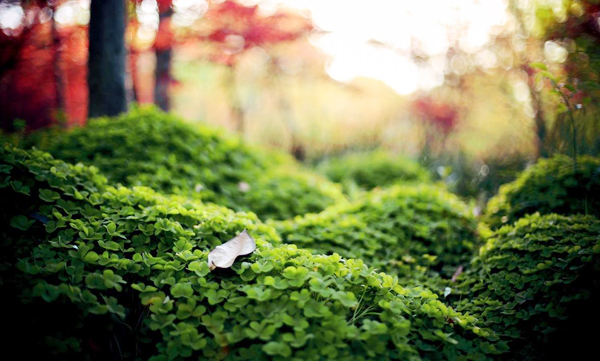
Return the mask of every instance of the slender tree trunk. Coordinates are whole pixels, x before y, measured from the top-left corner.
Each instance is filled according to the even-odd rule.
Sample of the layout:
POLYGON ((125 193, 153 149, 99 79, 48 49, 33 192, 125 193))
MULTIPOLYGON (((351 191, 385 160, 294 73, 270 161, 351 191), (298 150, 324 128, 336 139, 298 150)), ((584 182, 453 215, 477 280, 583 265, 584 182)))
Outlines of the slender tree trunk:
POLYGON ((173 12, 169 2, 165 8, 159 9, 160 13, 160 20, 155 49, 156 60, 155 77, 154 100, 155 104, 165 111, 170 111, 170 105, 169 88, 171 81, 172 42, 173 38, 171 28, 171 19, 173 12))
POLYGON ((277 88, 278 106, 280 110, 282 119, 287 128, 290 135, 290 152, 294 158, 300 161, 304 161, 306 157, 306 150, 299 136, 299 127, 295 118, 291 103, 286 96, 286 90, 291 88, 285 84, 281 77, 281 73, 276 60, 272 59, 270 63, 271 67, 271 75, 277 88))
POLYGON ((170 111, 170 106, 169 87, 171 80, 171 69, 172 48, 161 50, 157 49, 155 50, 156 58, 155 80, 154 95, 154 100, 155 104, 165 111, 170 111))
POLYGON ((65 86, 63 79, 61 68, 61 41, 55 18, 56 10, 59 4, 55 4, 52 8, 51 34, 52 38, 52 46, 54 51, 53 68, 53 72, 55 83, 57 115, 58 121, 66 121, 67 119, 65 91, 65 86))
POLYGON ((131 100, 139 104, 140 98, 137 91, 138 74, 138 70, 137 63, 139 56, 139 52, 134 49, 130 49, 129 52, 128 62, 129 66, 129 76, 131 84, 131 100))
POLYGON ((92 0, 90 8, 89 42, 88 77, 89 97, 89 108, 88 117, 111 116, 127 111, 126 92, 126 67, 125 30, 126 11, 124 0, 92 0))
POLYGON ((132 49, 128 49, 127 55, 126 68, 126 100, 127 104, 134 102, 138 103, 138 96, 136 88, 137 65, 136 67, 137 59, 137 51, 132 49))
POLYGON ((237 89, 236 85, 235 72, 236 70, 234 65, 229 66, 225 75, 225 89, 228 94, 230 110, 231 121, 233 122, 235 129, 237 133, 243 136, 245 131, 244 116, 244 112, 237 94, 237 89))
POLYGON ((534 108, 535 116, 534 120, 535 124, 535 128, 537 151, 537 157, 548 157, 548 152, 546 148, 547 128, 544 116, 543 107, 541 101, 539 92, 532 87, 531 91, 534 108))
POLYGON ((546 147, 547 129, 546 123, 544 115, 543 106, 540 94, 535 85, 535 78, 531 69, 527 64, 521 67, 528 75, 528 80, 527 84, 530 92, 534 114, 534 123, 536 139, 537 157, 548 157, 548 151, 546 147))

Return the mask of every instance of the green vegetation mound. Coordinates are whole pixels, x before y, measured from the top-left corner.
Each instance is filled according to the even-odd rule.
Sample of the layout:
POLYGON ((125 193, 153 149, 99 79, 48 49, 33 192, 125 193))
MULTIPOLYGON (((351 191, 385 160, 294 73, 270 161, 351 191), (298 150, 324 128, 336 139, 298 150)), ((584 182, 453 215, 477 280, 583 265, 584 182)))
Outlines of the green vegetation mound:
POLYGON ((278 220, 289 219, 295 216, 310 213, 318 213, 334 203, 345 203, 346 199, 342 194, 339 186, 330 182, 321 176, 307 171, 300 171, 294 167, 281 166, 270 170, 250 183, 250 189, 244 197, 244 201, 248 208, 257 214, 263 219, 273 219, 278 220))
POLYGON ((464 291, 457 309, 480 317, 484 324, 497 332, 510 342, 511 359, 584 359, 590 356, 585 352, 595 349, 599 334, 595 327, 600 321, 600 311, 598 307, 600 299, 600 221, 589 216, 577 216, 541 215, 535 214, 517 221, 514 226, 505 226, 494 233, 480 251, 480 255, 473 260, 471 269, 465 274, 460 288, 464 291))
POLYGON ((338 187, 315 175, 308 175, 290 158, 277 154, 271 154, 243 145, 237 138, 229 137, 207 127, 189 125, 170 115, 151 108, 140 108, 118 117, 92 120, 83 128, 51 133, 44 137, 36 134, 38 146, 59 158, 74 164, 80 162, 97 167, 112 182, 130 186, 147 186, 159 192, 182 195, 225 206, 238 211, 253 211, 263 218, 284 219, 296 215, 319 211, 344 197, 338 187), (277 172, 272 180, 273 168, 285 167, 287 174, 283 178, 277 172), (283 200, 268 198, 277 193, 283 200), (295 201, 287 202, 290 195, 295 196, 295 201))
POLYGON ((492 228, 496 228, 504 224, 511 224, 525 215, 537 212, 544 214, 554 213, 566 215, 577 214, 587 214, 600 216, 600 159, 585 156, 577 158, 577 172, 574 172, 572 159, 562 154, 549 159, 542 159, 536 164, 521 174, 514 182, 501 186, 499 194, 488 202, 486 214, 486 220, 492 228))
POLYGON ((440 272, 447 277, 451 276, 459 265, 467 265, 477 243, 477 224, 470 209, 454 195, 439 187, 431 186, 408 186, 396 185, 387 189, 371 191, 352 203, 333 206, 318 214, 310 214, 290 220, 273 223, 282 236, 284 242, 311 249, 318 253, 331 254, 335 252, 345 257, 362 259, 369 264, 388 273, 403 276, 412 276, 415 269, 425 267, 440 272))
POLYGON ((399 182, 430 182, 430 174, 414 160, 409 159, 383 151, 374 151, 363 153, 353 153, 337 158, 331 158, 319 164, 317 168, 321 173, 326 175, 332 181, 343 184, 346 188, 350 189, 357 186, 368 190, 381 186, 387 186, 399 182))
POLYGON ((474 325, 472 317, 459 314, 441 303, 433 293, 421 288, 403 288, 393 276, 378 274, 358 260, 342 260, 339 255, 319 256, 291 245, 272 247, 279 239, 273 228, 260 223, 253 214, 235 213, 225 208, 193 202, 182 204, 180 197, 165 197, 146 187, 126 188, 109 186, 96 168, 79 165, 73 166, 54 159, 46 153, 3 148, 0 152, 0 197, 16 207, 2 207, 0 214, 0 288, 2 292, 0 307, 6 311, 5 328, 10 330, 6 345, 21 356, 41 356, 60 359, 181 359, 189 357, 212 359, 290 359, 297 360, 436 359, 481 358, 504 351, 503 344, 489 341, 487 333, 474 325), (251 255, 236 262, 231 269, 209 271, 206 258, 210 249, 234 236, 244 228, 256 238, 258 249, 251 255))

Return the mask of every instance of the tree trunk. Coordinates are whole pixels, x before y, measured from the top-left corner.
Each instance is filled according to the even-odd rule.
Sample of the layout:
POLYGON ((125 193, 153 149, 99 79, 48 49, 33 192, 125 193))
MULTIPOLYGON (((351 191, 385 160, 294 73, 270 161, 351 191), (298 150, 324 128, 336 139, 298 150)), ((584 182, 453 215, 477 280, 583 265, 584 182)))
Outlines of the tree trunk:
POLYGON ((231 121, 234 125, 235 131, 243 137, 245 132, 245 116, 244 111, 237 93, 236 70, 234 65, 230 65, 225 74, 225 89, 227 93, 230 110, 230 117, 231 121))
POLYGON ((59 4, 57 4, 52 7, 53 12, 51 26, 52 46, 54 51, 53 70, 56 90, 56 104, 57 112, 56 117, 59 122, 67 122, 67 117, 65 93, 65 86, 63 80, 61 68, 61 41, 55 18, 56 10, 59 4))
POLYGON ((125 32, 126 12, 124 0, 92 0, 90 8, 89 41, 88 76, 89 98, 89 107, 88 117, 114 116, 127 110, 126 93, 126 65, 125 32))
POLYGON ((139 52, 134 49, 130 49, 128 59, 129 71, 129 75, 131 87, 131 97, 133 102, 139 103, 140 100, 137 88, 138 84, 138 69, 137 64, 139 56, 139 52))
POLYGON ((285 84, 281 77, 281 72, 276 59, 271 59, 270 66, 270 70, 271 78, 277 89, 278 106, 280 111, 280 114, 290 135, 290 152, 295 159, 302 162, 306 157, 306 149, 300 138, 300 132, 299 127, 295 118, 291 103, 286 96, 286 89, 290 89, 291 87, 285 84))
POLYGON ((543 105, 539 91, 536 89, 535 78, 531 70, 528 66, 524 66, 523 69, 528 74, 528 86, 530 91, 533 109, 534 111, 534 127, 536 138, 537 158, 548 156, 548 151, 546 147, 547 132, 547 128, 544 113, 543 105))
POLYGON ((170 111, 170 105, 169 88, 171 81, 172 42, 173 38, 171 28, 171 19, 173 12, 169 2, 163 10, 159 6, 160 15, 160 19, 155 48, 156 61, 155 76, 154 101, 159 107, 165 111, 170 111))
POLYGON ((157 49, 155 50, 156 58, 155 80, 154 99, 155 104, 165 111, 169 111, 170 109, 169 87, 171 80, 170 67, 171 69, 172 48, 161 50, 157 49))

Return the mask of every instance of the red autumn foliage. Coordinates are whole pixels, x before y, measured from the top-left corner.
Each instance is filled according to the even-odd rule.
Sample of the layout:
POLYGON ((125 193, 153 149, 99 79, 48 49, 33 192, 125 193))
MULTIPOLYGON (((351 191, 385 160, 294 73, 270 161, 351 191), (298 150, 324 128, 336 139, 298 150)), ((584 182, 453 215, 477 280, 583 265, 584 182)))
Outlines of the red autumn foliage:
POLYGON ((43 18, 49 13, 49 9, 37 7, 44 2, 29 2, 24 10, 23 24, 16 30, 4 29, 0 32, 0 46, 2 50, 0 60, 0 107, 2 111, 0 117, 0 127, 10 130, 15 119, 26 120, 27 130, 37 129, 64 120, 67 125, 84 124, 87 113, 87 88, 86 84, 87 38, 85 28, 76 26, 54 29, 51 21, 43 18), (64 105, 64 114, 58 110, 64 105))
POLYGON ((415 100, 412 105, 413 111, 416 115, 439 131, 440 131, 443 136, 448 136, 457 126, 459 118, 459 110, 454 106, 450 104, 432 99, 432 98, 423 96, 415 100))
POLYGON ((205 15, 198 33, 197 38, 215 46, 209 53, 210 60, 230 66, 234 65, 241 54, 254 47, 267 47, 279 43, 297 40, 314 29, 310 20, 299 15, 287 12, 279 11, 269 15, 261 14, 259 5, 245 6, 231 0, 227 0, 220 3, 211 3, 205 15))

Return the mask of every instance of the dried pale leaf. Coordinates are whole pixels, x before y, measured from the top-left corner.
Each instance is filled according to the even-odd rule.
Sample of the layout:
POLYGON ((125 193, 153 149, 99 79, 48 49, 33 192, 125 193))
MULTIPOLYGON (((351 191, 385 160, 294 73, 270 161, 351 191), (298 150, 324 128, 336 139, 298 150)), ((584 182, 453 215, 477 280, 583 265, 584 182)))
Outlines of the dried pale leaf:
POLYGON ((458 278, 463 272, 464 269, 462 265, 459 265, 452 277, 451 280, 452 282, 456 282, 458 278))
POLYGON ((232 239, 216 247, 208 254, 208 264, 211 271, 217 268, 229 268, 234 262, 237 257, 252 253, 256 248, 256 244, 253 238, 244 230, 232 239))

